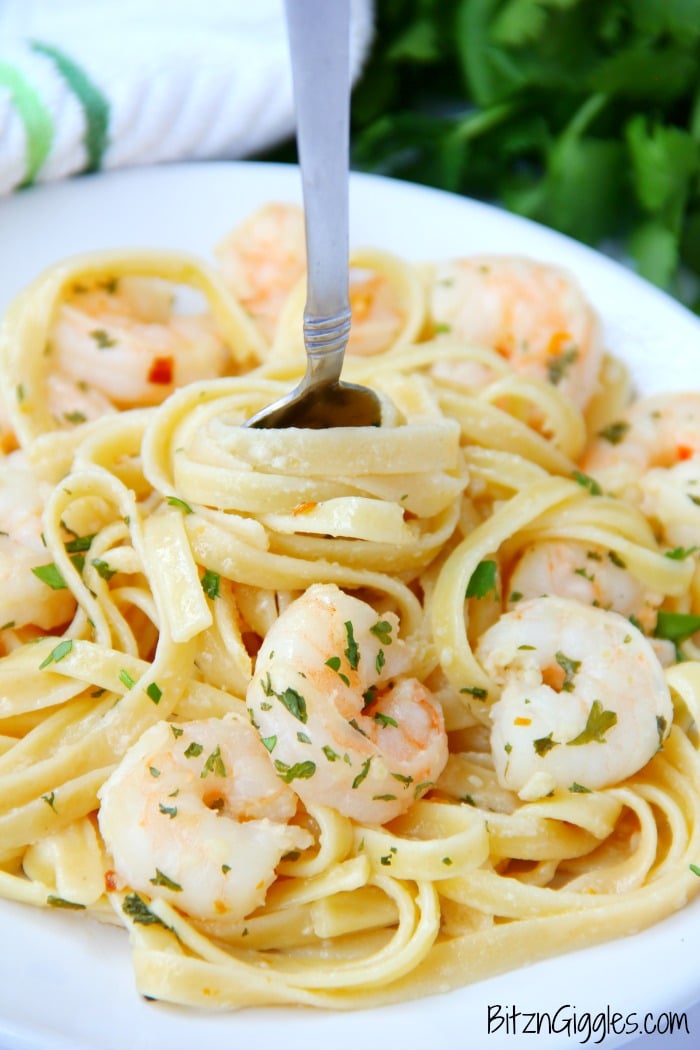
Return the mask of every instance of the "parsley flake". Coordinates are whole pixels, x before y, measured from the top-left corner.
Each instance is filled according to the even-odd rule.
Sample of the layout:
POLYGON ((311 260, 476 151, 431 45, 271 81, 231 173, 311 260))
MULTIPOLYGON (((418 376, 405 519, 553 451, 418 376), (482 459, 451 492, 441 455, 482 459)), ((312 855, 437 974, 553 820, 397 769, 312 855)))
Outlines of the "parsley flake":
POLYGON ((566 743, 570 746, 576 746, 594 742, 605 743, 605 733, 617 723, 617 714, 609 710, 604 710, 603 705, 600 701, 596 700, 592 705, 584 728, 581 733, 566 743))
POLYGON ((485 560, 478 564, 472 574, 466 589, 465 597, 468 599, 475 598, 480 600, 488 596, 492 592, 497 595, 497 563, 492 560, 485 560))

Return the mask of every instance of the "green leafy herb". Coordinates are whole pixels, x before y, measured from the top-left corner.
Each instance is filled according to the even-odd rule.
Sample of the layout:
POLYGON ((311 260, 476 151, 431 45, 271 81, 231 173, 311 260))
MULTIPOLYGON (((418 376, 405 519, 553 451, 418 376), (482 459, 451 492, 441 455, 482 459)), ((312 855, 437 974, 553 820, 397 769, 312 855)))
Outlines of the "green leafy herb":
POLYGON ((370 633, 376 636, 381 643, 385 645, 391 644, 392 640, 391 634, 392 630, 392 626, 390 622, 385 620, 380 620, 370 628, 370 633))
POLYGON ((569 791, 573 793, 591 793, 591 789, 584 786, 574 781, 569 787, 569 791))
POLYGON ((573 346, 561 353, 553 356, 548 364, 547 371, 549 381, 554 385, 558 385, 568 372, 579 356, 578 350, 573 346))
POLYGON ((164 873, 156 867, 156 875, 148 881, 155 886, 160 886, 174 891, 181 892, 182 890, 182 886, 170 878, 164 873))
POLYGON ((87 534, 82 536, 76 536, 65 544, 66 551, 70 554, 85 552, 89 549, 95 537, 95 534, 87 534))
POLYGON ((374 713, 374 720, 378 723, 383 727, 391 726, 398 728, 398 724, 396 720, 391 717, 380 712, 374 713))
POLYGON ((592 495, 602 495, 602 490, 599 484, 595 479, 580 471, 576 470, 572 474, 572 478, 580 485, 585 488, 587 488, 592 495))
POLYGON ((281 693, 275 692, 274 694, 293 716, 301 722, 306 723, 308 718, 305 698, 290 686, 281 693))
POLYGON ((170 807, 166 806, 162 803, 159 803, 159 811, 163 814, 169 816, 170 819, 172 819, 176 816, 178 811, 176 806, 170 807))
POLYGON ((594 742, 605 743, 605 733, 617 723, 617 713, 604 709, 602 703, 596 699, 592 705, 584 728, 581 733, 566 743, 570 746, 576 746, 594 742))
POLYGON ((68 588, 66 582, 58 566, 54 562, 44 565, 32 567, 32 573, 39 579, 53 590, 60 590, 68 588))
POLYGON ((497 562, 490 560, 486 560, 479 563, 473 572, 467 586, 465 596, 467 599, 471 598, 482 599, 486 597, 492 592, 497 593, 497 562))
POLYGON ((356 670, 359 664, 360 656, 359 648, 354 637, 353 626, 351 621, 346 621, 344 625, 346 632, 347 646, 344 651, 346 658, 351 669, 356 670))
POLYGON ((150 910, 143 899, 137 893, 133 893, 126 896, 122 903, 122 909, 126 915, 130 917, 134 923, 145 925, 159 925, 168 928, 162 920, 150 910))
POLYGON ((350 682, 348 676, 340 671, 341 664, 342 662, 340 656, 332 656, 325 661, 326 665, 336 672, 344 683, 349 686, 350 682))
POLYGON ((362 763, 361 771, 357 774, 352 783, 352 788, 357 789, 361 783, 365 780, 369 772, 372 755, 362 763))
POLYGON ((700 629, 700 616, 694 614, 670 612, 662 610, 658 612, 656 627, 654 633, 655 637, 665 639, 677 643, 684 641, 700 629))
POLYGON ((562 691, 571 692, 574 690, 574 679, 581 666, 581 661, 574 660, 568 657, 562 651, 557 651, 555 654, 556 661, 565 673, 565 679, 562 685, 562 691))
POLYGON ((74 902, 55 895, 47 895, 46 902, 50 907, 73 910, 84 910, 86 906, 83 904, 74 902))
POLYGON ((206 570, 203 575, 201 582, 204 592, 209 598, 213 600, 219 597, 220 591, 220 574, 210 570, 206 570))
POLYGON ((599 436, 606 440, 611 444, 616 445, 620 443, 628 432, 630 424, 624 421, 617 421, 610 424, 598 432, 599 436))
POLYGON ((187 746, 184 752, 184 756, 187 758, 197 757, 202 754, 203 749, 203 745, 197 742, 193 741, 187 746))
POLYGON ((56 645, 45 659, 39 666, 41 670, 53 663, 58 663, 68 655, 72 651, 73 645, 73 641, 67 638, 56 645))
POLYGON ((274 764, 279 776, 284 782, 289 783, 296 779, 310 779, 314 774, 316 770, 316 766, 314 762, 309 760, 295 764, 290 766, 276 759, 274 764))
POLYGON ((110 336, 106 330, 102 329, 95 329, 89 333, 96 343, 99 349, 107 349, 117 345, 117 340, 110 336))
POLYGON ((135 684, 135 680, 133 678, 124 668, 119 671, 119 678, 123 685, 124 684, 127 689, 132 689, 135 684))
POLYGON ((169 496, 167 499, 167 503, 171 506, 180 510, 186 515, 193 513, 193 509, 186 501, 174 496, 169 496))
POLYGON ((147 686, 146 691, 147 696, 157 705, 162 697, 162 690, 154 681, 147 686))
POLYGON ((533 742, 534 749, 537 755, 541 757, 548 753, 553 748, 557 745, 557 741, 553 741, 553 734, 551 733, 544 737, 536 739, 533 742))
POLYGON ((210 774, 220 777, 226 777, 226 768, 221 755, 220 747, 217 747, 207 758, 199 778, 205 778, 210 774))
MULTIPOLYGON (((351 138, 353 167, 496 201, 515 211, 593 245, 615 238, 630 252, 641 274, 693 301, 697 284, 677 281, 681 265, 693 276, 700 273, 700 124, 697 77, 700 22, 696 0, 475 0, 386 0, 376 6, 374 44, 353 95, 351 138)), ((297 159, 292 141, 272 155, 277 159, 297 159)))
POLYGON ((106 560, 98 558, 91 559, 91 563, 95 568, 101 578, 108 582, 116 573, 116 570, 111 568, 106 560))
POLYGON ((488 692, 485 688, 473 686, 463 687, 459 690, 462 693, 470 695, 476 699, 483 700, 488 697, 488 692))

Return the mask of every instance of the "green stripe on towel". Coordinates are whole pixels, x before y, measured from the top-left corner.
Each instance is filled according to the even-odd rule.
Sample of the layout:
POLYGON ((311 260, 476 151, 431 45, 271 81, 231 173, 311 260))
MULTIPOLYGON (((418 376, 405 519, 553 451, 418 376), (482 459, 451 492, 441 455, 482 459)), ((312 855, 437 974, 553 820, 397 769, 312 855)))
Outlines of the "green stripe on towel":
POLYGON ((50 152, 54 134, 54 129, 51 115, 36 91, 17 68, 7 63, 0 62, 0 85, 9 88, 13 105, 24 125, 26 140, 25 176, 22 185, 31 185, 50 152))
POLYGON ((34 41, 31 46, 34 51, 50 58, 83 108, 86 121, 86 129, 84 140, 87 153, 86 172, 98 170, 108 145, 108 131, 110 110, 109 101, 84 70, 63 52, 53 46, 34 41))

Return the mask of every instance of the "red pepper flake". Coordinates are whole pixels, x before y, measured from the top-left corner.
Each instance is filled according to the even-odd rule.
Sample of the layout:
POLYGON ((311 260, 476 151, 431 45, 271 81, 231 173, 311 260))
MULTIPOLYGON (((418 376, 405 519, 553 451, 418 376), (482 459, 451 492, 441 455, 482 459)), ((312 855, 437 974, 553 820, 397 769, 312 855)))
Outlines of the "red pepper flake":
POLYGON ((173 380, 173 359, 170 357, 157 357, 153 360, 148 375, 148 382, 160 385, 170 385, 173 380))
POLYGON ((301 515, 311 513, 317 506, 317 502, 312 501, 308 501, 297 505, 293 510, 293 515, 301 515))
POLYGON ((678 461, 684 461, 694 457, 695 451, 692 447, 688 446, 677 446, 677 455, 678 461))
POLYGON ((517 716, 514 720, 514 725, 521 726, 527 726, 531 725, 532 719, 528 717, 521 716, 517 716))
POLYGON ((118 884, 116 872, 112 870, 106 870, 104 876, 106 892, 113 892, 117 890, 118 884))

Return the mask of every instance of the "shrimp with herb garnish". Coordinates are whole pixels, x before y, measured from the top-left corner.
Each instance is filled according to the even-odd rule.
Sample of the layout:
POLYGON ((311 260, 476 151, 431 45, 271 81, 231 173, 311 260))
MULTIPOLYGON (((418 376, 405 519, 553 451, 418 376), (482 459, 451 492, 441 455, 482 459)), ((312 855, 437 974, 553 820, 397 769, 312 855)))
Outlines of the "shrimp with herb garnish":
POLYGON ((100 791, 99 828, 112 858, 117 882, 150 897, 162 897, 190 916, 201 919, 245 917, 264 903, 267 890, 276 877, 276 867, 285 854, 312 845, 312 835, 306 830, 290 822, 298 806, 294 792, 274 774, 261 741, 244 716, 231 713, 222 719, 212 718, 178 724, 161 721, 150 727, 127 753, 100 791))
POLYGON ((557 788, 567 790, 573 785, 596 790, 622 781, 642 768, 661 747, 673 720, 672 702, 662 666, 647 638, 620 614, 558 597, 541 597, 521 602, 482 635, 475 652, 485 669, 501 688, 501 696, 491 707, 491 749, 499 783, 526 798, 540 797, 557 788))
POLYGON ((359 821, 382 824, 403 812, 435 782, 447 760, 447 738, 440 704, 419 680, 409 675, 411 651, 397 635, 398 620, 392 612, 380 616, 372 606, 329 584, 315 584, 288 606, 265 636, 247 694, 247 705, 279 776, 291 784, 302 800, 325 804, 359 821))

